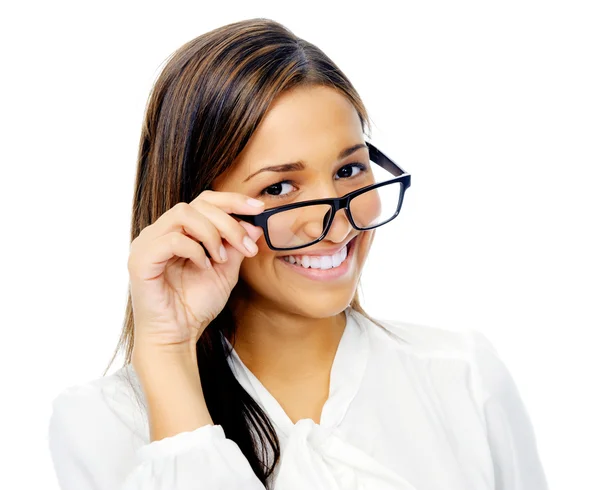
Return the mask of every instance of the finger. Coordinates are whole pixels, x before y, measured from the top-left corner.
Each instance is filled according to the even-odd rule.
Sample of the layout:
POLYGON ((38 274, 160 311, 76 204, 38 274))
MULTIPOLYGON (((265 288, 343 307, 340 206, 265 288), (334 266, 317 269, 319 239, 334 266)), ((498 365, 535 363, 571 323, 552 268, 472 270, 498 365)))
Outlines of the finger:
POLYGON ((151 242, 169 233, 178 232, 192 237, 203 244, 213 260, 223 262, 223 246, 221 234, 209 218, 186 203, 178 203, 178 204, 165 213, 152 225, 144 229, 140 234, 140 238, 151 242))
POLYGON ((264 203, 261 201, 240 193, 219 191, 205 190, 189 204, 195 206, 198 201, 205 201, 221 209, 228 214, 234 213, 237 214, 250 214, 254 215, 264 211, 264 203))
POLYGON ((140 279, 145 280, 150 280, 155 278, 163 273, 167 263, 174 256, 190 259, 195 265, 201 269, 210 270, 212 267, 201 245, 191 238, 178 232, 171 232, 158 238, 151 245, 142 249, 136 247, 136 253, 131 255, 128 267, 131 274, 140 279))
POLYGON ((254 242, 257 242, 263 233, 263 229, 262 228, 258 226, 254 226, 249 223, 241 221, 240 220, 239 225, 243 227, 254 242))
MULTIPOLYGON (((254 236, 249 236, 246 227, 241 225, 242 222, 235 219, 221 209, 205 201, 200 201, 195 204, 202 215, 207 217, 220 233, 221 237, 225 239, 228 243, 244 255, 249 257, 255 255, 258 250, 255 244, 254 236)), ((257 228, 262 232, 261 228, 248 225, 253 228, 257 228)))
MULTIPOLYGON (((237 275, 241 263, 247 255, 241 253, 229 244, 226 244, 227 251, 229 256, 227 263, 223 264, 215 264, 215 269, 218 270, 222 268, 226 271, 234 271, 237 275)), ((254 226, 245 222, 239 222, 239 226, 243 227, 247 232, 246 236, 254 243, 258 240, 263 233, 263 231, 261 227, 254 226)))
POLYGON ((223 242, 223 238, 241 253, 247 256, 253 256, 257 251, 254 241, 248 236, 245 230, 238 221, 219 208, 205 201, 197 201, 194 208, 190 204, 180 203, 162 216, 151 226, 152 230, 144 231, 146 235, 143 239, 154 240, 160 236, 173 231, 180 231, 198 240, 207 250, 212 260, 222 263, 227 260, 227 252, 223 242))

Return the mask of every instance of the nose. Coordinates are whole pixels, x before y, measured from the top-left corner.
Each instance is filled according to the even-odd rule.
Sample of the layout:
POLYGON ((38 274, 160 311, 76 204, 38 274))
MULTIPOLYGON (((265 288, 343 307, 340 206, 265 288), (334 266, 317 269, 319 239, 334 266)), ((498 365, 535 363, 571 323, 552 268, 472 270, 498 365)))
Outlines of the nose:
MULTIPOLYGON (((340 243, 344 242, 352 231, 353 227, 350 223, 344 210, 340 209, 335 215, 327 234, 323 239, 336 243, 340 243)), ((311 236, 316 239, 322 232, 331 218, 333 210, 330 208, 323 217, 322 221, 317 221, 309 220, 304 223, 304 232, 307 236, 311 236)), ((311 199, 327 198, 332 196, 339 197, 338 189, 331 183, 323 183, 315 194, 311 195, 311 199)))
MULTIPOLYGON (((323 239, 336 243, 342 243, 352 231, 352 226, 349 221, 344 210, 340 209, 335 215, 330 228, 327 234, 323 239)), ((330 197, 332 196, 339 197, 339 193, 332 181, 327 183, 323 182, 324 185, 320 186, 319 192, 317 194, 324 197, 330 197)), ((332 209, 330 208, 323 218, 321 231, 323 230, 331 218, 332 209)), ((316 195, 315 198, 319 198, 316 195)))
MULTIPOLYGON (((324 240, 328 240, 335 243, 341 243, 345 241, 348 236, 352 231, 353 228, 348 219, 343 209, 340 209, 335 215, 330 228, 324 240)), ((333 211, 329 210, 323 224, 325 226, 330 218, 330 216, 333 211)))

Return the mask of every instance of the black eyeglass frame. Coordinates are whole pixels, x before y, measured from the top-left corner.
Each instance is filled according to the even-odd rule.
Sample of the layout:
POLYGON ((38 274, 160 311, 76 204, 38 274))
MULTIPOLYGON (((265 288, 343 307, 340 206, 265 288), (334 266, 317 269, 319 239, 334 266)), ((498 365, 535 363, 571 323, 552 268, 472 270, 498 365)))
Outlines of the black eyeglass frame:
POLYGON ((338 211, 343 208, 349 222, 354 228, 361 231, 373 229, 389 222, 398 216, 403 202, 405 190, 411 186, 411 175, 404 170, 370 142, 366 142, 369 152, 369 157, 371 161, 392 174, 395 178, 374 184, 358 189, 340 197, 317 199, 288 204, 268 209, 257 215, 248 215, 230 214, 233 217, 262 228, 264 233, 265 239, 270 249, 277 251, 283 251, 294 250, 310 246, 324 239, 328 232, 338 211), (267 221, 271 216, 280 212, 312 205, 330 205, 333 211, 328 213, 328 221, 324 226, 322 235, 311 243, 293 247, 276 247, 271 243, 267 227, 267 221), (398 182, 402 183, 402 189, 397 208, 393 216, 385 221, 366 228, 357 226, 352 217, 349 206, 352 199, 364 193, 379 187, 393 184, 398 182))

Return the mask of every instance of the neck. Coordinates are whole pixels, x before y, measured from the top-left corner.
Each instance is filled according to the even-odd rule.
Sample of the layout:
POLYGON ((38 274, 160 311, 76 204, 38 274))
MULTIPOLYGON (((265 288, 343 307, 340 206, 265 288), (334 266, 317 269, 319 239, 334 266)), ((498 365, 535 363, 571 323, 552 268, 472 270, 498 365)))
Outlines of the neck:
POLYGON ((336 352, 346 324, 346 319, 344 311, 330 317, 322 318, 311 318, 295 313, 255 303, 237 302, 233 310, 237 328, 234 347, 240 358, 258 379, 286 383, 311 379, 329 375, 336 352))

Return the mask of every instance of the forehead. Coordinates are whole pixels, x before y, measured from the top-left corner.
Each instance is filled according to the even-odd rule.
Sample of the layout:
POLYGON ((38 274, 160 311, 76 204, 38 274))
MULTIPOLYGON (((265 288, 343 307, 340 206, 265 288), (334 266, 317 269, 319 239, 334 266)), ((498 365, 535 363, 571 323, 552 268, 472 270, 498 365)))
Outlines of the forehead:
POLYGON ((225 179, 230 180, 247 175, 267 165, 276 165, 292 161, 303 160, 309 165, 331 165, 336 159, 339 152, 343 149, 364 140, 362 127, 357 111, 347 97, 331 87, 297 87, 285 93, 276 99, 241 153, 225 179))

